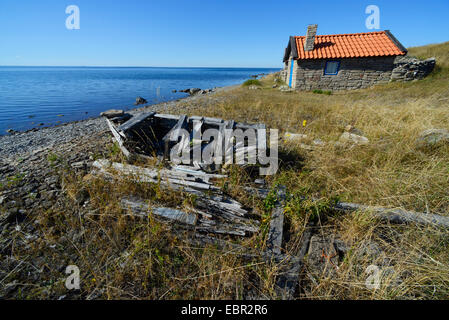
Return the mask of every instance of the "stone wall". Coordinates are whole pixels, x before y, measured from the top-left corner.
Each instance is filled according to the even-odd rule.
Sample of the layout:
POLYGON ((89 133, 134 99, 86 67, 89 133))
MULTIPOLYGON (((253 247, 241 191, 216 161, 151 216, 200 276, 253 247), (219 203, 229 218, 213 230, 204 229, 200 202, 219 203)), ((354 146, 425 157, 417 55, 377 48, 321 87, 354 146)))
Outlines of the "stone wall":
MULTIPOLYGON (((294 61, 295 64, 293 72, 292 87, 301 90, 312 90, 319 89, 336 91, 340 90, 357 89, 370 87, 376 84, 389 82, 393 80, 406 81, 417 79, 421 79, 428 75, 433 69, 435 65, 435 59, 433 58, 422 61, 408 56, 400 57, 383 57, 342 59, 328 60, 304 60, 294 61), (337 75, 325 75, 324 72, 326 61, 340 61, 340 68, 337 75)), ((288 85, 290 76, 290 70, 291 58, 280 73, 282 78, 288 85)))
POLYGON ((417 79, 422 79, 432 72, 435 66, 436 62, 436 58, 430 58, 426 60, 419 60, 419 59, 407 56, 400 56, 395 59, 395 68, 393 69, 391 79, 394 81, 409 81, 417 79))
POLYGON ((390 81, 391 75, 394 68, 394 61, 395 57, 381 57, 377 58, 364 58, 342 59, 335 59, 335 61, 340 61, 340 68, 337 75, 325 75, 324 71, 327 60, 309 60, 295 61, 295 65, 293 75, 292 87, 302 90, 312 90, 316 89, 335 90, 357 89, 370 87, 375 84, 390 81))

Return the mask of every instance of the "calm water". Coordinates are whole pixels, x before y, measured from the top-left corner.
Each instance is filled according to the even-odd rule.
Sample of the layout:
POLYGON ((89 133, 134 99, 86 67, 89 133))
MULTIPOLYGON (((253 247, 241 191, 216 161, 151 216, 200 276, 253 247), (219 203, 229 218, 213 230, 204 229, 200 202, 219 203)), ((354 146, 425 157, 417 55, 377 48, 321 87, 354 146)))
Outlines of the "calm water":
POLYGON ((188 95, 181 93, 172 93, 172 91, 194 87, 205 89, 231 85, 240 83, 255 74, 274 72, 280 69, 228 68, 99 68, 77 67, 0 67, 0 135, 4 135, 8 129, 25 130, 37 127, 43 123, 45 127, 65 122, 98 116, 100 112, 113 108, 132 109, 136 96, 142 96, 150 103, 155 103, 178 99, 188 95))

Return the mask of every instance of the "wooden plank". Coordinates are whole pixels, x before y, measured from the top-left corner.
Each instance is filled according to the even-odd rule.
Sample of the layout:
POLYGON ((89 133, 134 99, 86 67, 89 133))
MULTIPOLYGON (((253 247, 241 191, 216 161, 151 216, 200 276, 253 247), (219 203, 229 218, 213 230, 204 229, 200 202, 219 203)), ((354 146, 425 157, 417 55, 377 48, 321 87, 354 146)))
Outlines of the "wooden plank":
POLYGON ((150 112, 148 113, 141 113, 134 116, 129 120, 124 123, 117 128, 117 131, 125 133, 137 125, 146 120, 152 117, 157 113, 153 112, 150 112))
POLYGON ((184 224, 192 226, 195 226, 197 222, 197 215, 170 208, 158 207, 153 208, 149 208, 148 203, 142 200, 132 199, 125 199, 127 198, 121 200, 121 205, 123 209, 130 209, 133 213, 144 216, 148 216, 150 212, 156 216, 163 219, 170 221, 184 224))
POLYGON ((276 203, 271 216, 270 227, 268 236, 267 241, 267 251, 271 252, 275 255, 281 254, 282 243, 283 239, 284 212, 283 206, 285 197, 285 187, 281 187, 278 192, 279 199, 276 203))
POLYGON ((301 270, 304 264, 304 258, 308 250, 311 238, 313 234, 314 228, 314 224, 308 224, 303 233, 301 239, 299 247, 300 248, 297 256, 290 257, 283 261, 284 265, 280 268, 282 269, 276 280, 276 291, 282 300, 293 300, 299 278, 301 270))
POLYGON ((181 117, 179 115, 163 114, 158 113, 154 115, 154 117, 159 118, 173 120, 177 120, 181 117))
POLYGON ((168 183, 170 185, 174 184, 179 185, 190 187, 202 190, 211 190, 212 186, 209 184, 200 182, 190 181, 186 179, 183 180, 179 178, 170 178, 168 172, 161 170, 161 171, 130 165, 118 163, 112 163, 109 161, 104 159, 100 159, 95 161, 92 166, 98 169, 103 172, 107 172, 111 169, 120 173, 121 175, 126 176, 138 182, 147 182, 158 183, 158 176, 161 175, 161 179, 168 183))
POLYGON ((269 234, 267 240, 267 245, 268 251, 270 251, 275 255, 281 254, 282 243, 283 235, 284 213, 283 205, 277 205, 274 209, 272 213, 270 224, 269 234))
POLYGON ((120 135, 113 124, 110 120, 106 118, 106 121, 110 130, 112 133, 119 146, 119 147, 124 155, 128 158, 130 157, 130 153, 126 148, 124 145, 124 142, 120 135))
POLYGON ((449 230, 449 217, 439 215, 435 214, 410 211, 399 209, 392 209, 380 207, 375 207, 351 203, 340 202, 334 206, 334 209, 341 211, 352 212, 360 210, 361 211, 371 212, 374 215, 384 221, 397 224, 406 224, 413 223, 423 225, 427 225, 445 228, 449 230))

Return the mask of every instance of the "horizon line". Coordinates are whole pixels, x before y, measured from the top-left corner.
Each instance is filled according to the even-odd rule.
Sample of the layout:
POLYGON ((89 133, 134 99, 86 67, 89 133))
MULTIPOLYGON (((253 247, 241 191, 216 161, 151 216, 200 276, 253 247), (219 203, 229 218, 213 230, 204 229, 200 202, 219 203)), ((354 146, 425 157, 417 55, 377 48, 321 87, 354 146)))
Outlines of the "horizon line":
POLYGON ((109 65, 111 66, 103 65, 48 65, 0 65, 0 67, 54 67, 52 68, 62 67, 95 68, 224 68, 222 69, 229 68, 236 68, 257 69, 283 69, 280 66, 276 67, 255 67, 233 66, 117 66, 109 65))

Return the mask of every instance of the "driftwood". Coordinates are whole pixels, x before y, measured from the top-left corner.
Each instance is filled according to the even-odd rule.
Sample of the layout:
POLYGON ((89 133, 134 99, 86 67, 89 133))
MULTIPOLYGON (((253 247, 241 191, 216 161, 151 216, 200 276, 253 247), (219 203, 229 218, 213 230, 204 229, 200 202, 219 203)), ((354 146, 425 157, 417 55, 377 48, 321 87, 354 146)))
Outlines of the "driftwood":
POLYGON ((304 231, 302 235, 299 247, 299 251, 297 255, 285 260, 285 265, 281 268, 282 270, 278 276, 276 282, 277 292, 281 299, 285 300, 289 300, 293 299, 295 294, 301 270, 304 264, 304 258, 309 248, 310 240, 313 234, 314 226, 313 224, 309 224, 304 231))
MULTIPOLYGON (((237 201, 226 196, 221 193, 220 189, 211 184, 209 180, 226 177, 222 175, 210 174, 197 170, 190 169, 185 167, 159 170, 118 163, 114 163, 104 159, 95 161, 92 166, 93 168, 92 174, 100 175, 110 179, 116 179, 122 177, 126 177, 134 181, 142 183, 152 183, 159 184, 163 188, 177 190, 195 194, 197 196, 195 202, 195 207, 190 214, 181 215, 181 212, 164 210, 166 211, 157 210, 154 214, 162 217, 164 213, 168 214, 165 218, 176 222, 180 222, 188 217, 188 221, 191 221, 197 231, 210 233, 234 235, 239 236, 247 236, 258 232, 259 228, 260 222, 249 218, 249 212, 237 201), (194 222, 193 216, 201 218, 194 222), (209 192, 210 194, 203 193, 205 191, 209 192)), ((129 206, 132 212, 140 214, 147 214, 149 209, 144 200, 137 199, 126 199, 121 202, 124 207, 129 206)))
MULTIPOLYGON (((359 204, 342 202, 338 202, 337 204, 333 205, 331 209, 338 211, 346 212, 365 211, 370 212, 382 220, 385 221, 396 224, 408 224, 412 223, 439 227, 449 229, 449 217, 444 216, 437 214, 428 213, 411 211, 381 207, 370 206, 359 204)), ((270 190, 259 188, 247 187, 245 189, 248 193, 258 197, 264 199, 268 196, 270 190)))
POLYGON ((135 215, 142 216, 147 216, 151 213, 162 221, 178 224, 185 227, 191 227, 196 231, 204 233, 219 234, 237 236, 248 236, 258 231, 257 222, 248 220, 236 222, 230 222, 219 216, 205 214, 201 212, 193 210, 193 213, 188 213, 180 210, 168 208, 150 208, 146 201, 133 197, 135 198, 125 198, 121 200, 121 205, 123 209, 128 211, 135 215))
POLYGON ((186 187, 204 191, 213 190, 218 190, 218 188, 212 185, 208 180, 215 178, 223 178, 223 175, 209 174, 198 172, 194 170, 189 171, 173 169, 175 170, 161 169, 160 170, 145 168, 132 165, 118 163, 114 163, 104 159, 100 159, 95 161, 92 166, 98 173, 110 176, 117 172, 122 177, 126 177, 138 182, 142 182, 161 183, 161 185, 172 187, 173 189, 177 190, 181 187, 186 187))
POLYGON ((284 215, 284 208, 283 208, 285 196, 285 190, 279 190, 278 194, 280 198, 276 203, 271 216, 270 227, 268 236, 267 243, 268 252, 272 252, 272 254, 277 255, 281 254, 282 243, 283 237, 284 215))
POLYGON ((414 223, 423 225, 427 225, 440 227, 449 229, 449 217, 447 217, 435 214, 415 212, 413 211, 408 211, 400 209, 391 209, 380 207, 375 207, 351 203, 340 202, 334 206, 334 209, 345 212, 364 211, 371 212, 377 217, 384 221, 397 224, 405 224, 414 223))

